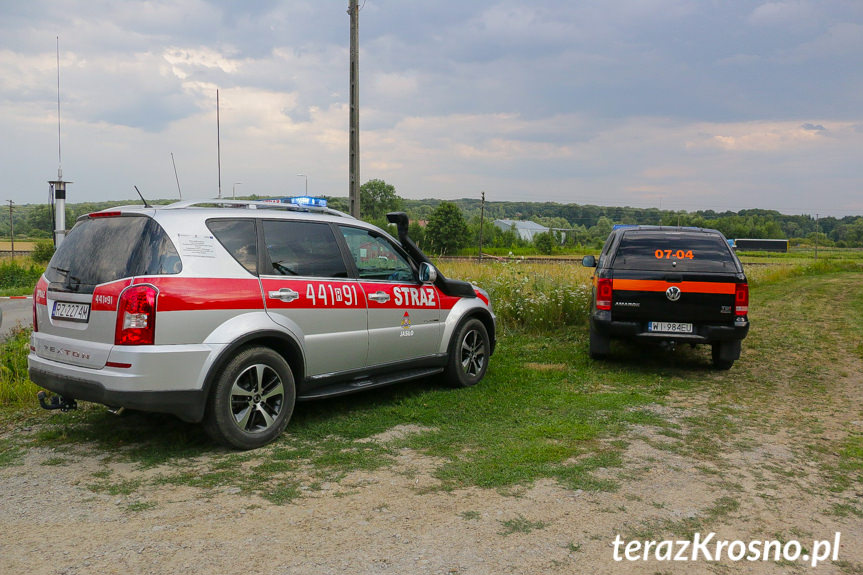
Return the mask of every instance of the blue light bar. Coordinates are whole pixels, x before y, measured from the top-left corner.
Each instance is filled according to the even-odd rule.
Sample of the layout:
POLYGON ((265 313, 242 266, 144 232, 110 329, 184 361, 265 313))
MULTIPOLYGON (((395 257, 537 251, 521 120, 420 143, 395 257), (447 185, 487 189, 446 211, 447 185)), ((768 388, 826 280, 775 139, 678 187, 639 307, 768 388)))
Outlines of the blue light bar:
POLYGON ((308 206, 325 207, 327 206, 327 201, 325 198, 321 198, 306 196, 298 196, 294 197, 287 198, 287 203, 298 205, 308 206))
POLYGON ((327 207, 327 200, 324 198, 320 198, 308 196, 295 196, 293 197, 270 198, 262 200, 262 201, 270 203, 286 203, 303 206, 327 207))

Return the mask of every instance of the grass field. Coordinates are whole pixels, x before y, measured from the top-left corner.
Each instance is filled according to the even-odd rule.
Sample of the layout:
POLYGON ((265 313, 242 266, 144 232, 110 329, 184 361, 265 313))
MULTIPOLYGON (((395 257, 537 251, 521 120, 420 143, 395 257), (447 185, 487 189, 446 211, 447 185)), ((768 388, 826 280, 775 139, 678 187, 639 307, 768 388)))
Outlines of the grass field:
MULTIPOLYGON (((31 251, 35 248, 36 242, 34 241, 19 241, 15 240, 15 250, 27 251, 31 251)), ((0 251, 8 251, 12 249, 11 241, 7 240, 0 240, 0 251)))
MULTIPOLYGON (((486 379, 473 389, 451 390, 432 380, 331 400, 299 404, 285 435, 269 447, 249 453, 228 453, 211 445, 199 427, 166 416, 139 414, 118 418, 99 406, 85 405, 78 412, 49 414, 35 409, 35 385, 18 381, 26 352, 26 333, 2 347, 0 421, 31 430, 0 440, 0 465, 13 465, 31 448, 48 446, 70 453, 97 451, 147 469, 159 469, 145 481, 195 486, 205 489, 229 486, 281 504, 326 482, 336 482, 354 470, 390 466, 401 449, 414 450, 440 461, 433 473, 444 490, 476 485, 513 491, 544 477, 572 489, 614 490, 620 481, 601 471, 620 467, 633 428, 649 428, 666 438, 661 448, 711 462, 726 442, 743 441, 746 430, 782 427, 797 432, 817 429, 820 413, 832 409, 834 382, 852 374, 863 358, 863 273, 832 270, 823 266, 792 272, 782 267, 754 282, 750 305, 753 328, 743 346, 743 356, 728 373, 711 370, 709 348, 667 350, 615 344, 612 359, 598 363, 587 358, 587 330, 584 322, 541 330, 509 328, 500 340, 486 379), (664 415, 665 406, 682 400, 708 402, 705 415, 683 421, 664 415), (406 430, 383 441, 374 440, 406 426, 406 430), (825 302, 842 313, 824 313, 825 302)), ((840 453, 840 463, 823 463, 823 471, 839 491, 863 482, 863 444, 859 435, 846 434, 813 445, 812 457, 818 462, 821 453, 840 453)), ((536 270, 527 265, 513 272, 515 281, 529 285, 582 286, 587 273, 579 267, 536 270)), ((494 282, 497 270, 475 270, 477 282, 494 282)), ((98 489, 123 488, 105 477, 98 482, 98 489)), ((460 268, 453 267, 445 271, 458 278, 460 268)), ((854 512, 863 510, 851 501, 854 512)))

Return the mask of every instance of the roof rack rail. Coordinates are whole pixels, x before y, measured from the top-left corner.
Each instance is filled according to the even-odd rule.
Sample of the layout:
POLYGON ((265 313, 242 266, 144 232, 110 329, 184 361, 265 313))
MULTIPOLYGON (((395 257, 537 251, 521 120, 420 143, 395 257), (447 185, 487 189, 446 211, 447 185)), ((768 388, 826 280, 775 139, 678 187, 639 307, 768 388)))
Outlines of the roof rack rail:
POLYGON ((177 202, 163 206, 159 206, 160 209, 181 209, 193 207, 245 208, 248 209, 271 209, 301 212, 319 213, 336 216, 354 219, 351 215, 331 208, 318 206, 301 205, 279 202, 273 202, 249 200, 221 199, 205 199, 203 200, 186 200, 177 202))

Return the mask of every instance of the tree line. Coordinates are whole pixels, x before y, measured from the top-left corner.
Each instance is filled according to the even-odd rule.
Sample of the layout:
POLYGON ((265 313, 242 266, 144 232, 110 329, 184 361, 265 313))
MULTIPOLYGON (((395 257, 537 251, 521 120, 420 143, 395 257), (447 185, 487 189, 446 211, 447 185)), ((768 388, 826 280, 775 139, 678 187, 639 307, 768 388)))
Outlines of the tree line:
MULTIPOLYGON (((448 201, 433 199, 414 200, 400 197, 393 186, 380 179, 366 181, 360 188, 362 219, 386 227, 386 212, 406 211, 411 219, 410 235, 427 252, 435 254, 454 254, 467 249, 477 250, 481 239, 484 249, 534 249, 542 253, 568 247, 601 245, 615 224, 644 224, 718 228, 727 238, 755 238, 788 239, 795 243, 826 245, 841 247, 863 247, 863 217, 857 216, 815 218, 811 215, 787 215, 774 210, 753 209, 721 212, 702 210, 692 212, 663 210, 655 208, 616 207, 546 202, 520 202, 486 201, 483 207, 480 199, 463 199, 448 201), (551 229, 549 233, 536 235, 530 243, 520 238, 514 229, 503 229, 493 224, 500 219, 533 221, 551 229)), ((50 239, 53 227, 51 208, 47 204, 26 204, 13 206, 15 238, 50 239)), ((108 202, 66 204, 66 220, 69 228, 80 215, 119 205, 141 203, 133 200, 108 202)), ((9 209, 0 210, 0 237, 10 238, 9 209)), ((347 197, 328 197, 330 207, 349 212, 347 197)), ((255 195, 245 199, 261 199, 255 195)))

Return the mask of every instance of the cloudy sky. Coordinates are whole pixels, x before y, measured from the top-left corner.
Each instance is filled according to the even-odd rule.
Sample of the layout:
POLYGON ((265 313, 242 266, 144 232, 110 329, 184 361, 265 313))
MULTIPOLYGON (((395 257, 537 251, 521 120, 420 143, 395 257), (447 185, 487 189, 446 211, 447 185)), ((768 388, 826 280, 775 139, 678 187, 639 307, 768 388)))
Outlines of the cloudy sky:
MULTIPOLYGON (((360 16, 361 179, 384 178, 405 198, 486 197, 491 200, 532 200, 693 210, 763 208, 785 212, 830 215, 863 214, 863 3, 859 0, 435 0, 365 0, 360 16)), ((0 201, 45 202, 58 167, 56 38, 60 44, 62 166, 71 202, 134 198, 134 184, 149 198, 177 198, 173 153, 184 198, 216 197, 217 191, 216 89, 220 93, 222 194, 294 195, 303 193, 307 175, 310 194, 348 196, 348 0, 270 0, 234 2, 211 0, 0 0, 0 201)))

